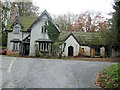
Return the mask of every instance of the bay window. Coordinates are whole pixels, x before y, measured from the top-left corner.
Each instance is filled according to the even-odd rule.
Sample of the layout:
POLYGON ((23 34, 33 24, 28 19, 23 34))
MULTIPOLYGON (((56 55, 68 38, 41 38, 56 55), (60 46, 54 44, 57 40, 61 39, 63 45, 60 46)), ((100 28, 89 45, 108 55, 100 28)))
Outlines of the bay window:
POLYGON ((49 43, 45 43, 41 42, 39 44, 39 50, 42 51, 48 51, 49 47, 49 43))

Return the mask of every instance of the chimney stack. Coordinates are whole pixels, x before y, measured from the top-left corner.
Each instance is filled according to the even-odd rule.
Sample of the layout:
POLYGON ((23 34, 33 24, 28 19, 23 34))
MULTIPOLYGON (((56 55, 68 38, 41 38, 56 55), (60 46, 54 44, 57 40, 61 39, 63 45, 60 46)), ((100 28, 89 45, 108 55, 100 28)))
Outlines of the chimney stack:
POLYGON ((16 7, 14 4, 13 9, 11 12, 10 16, 10 20, 14 21, 12 20, 14 20, 16 16, 16 10, 17 12, 16 7))

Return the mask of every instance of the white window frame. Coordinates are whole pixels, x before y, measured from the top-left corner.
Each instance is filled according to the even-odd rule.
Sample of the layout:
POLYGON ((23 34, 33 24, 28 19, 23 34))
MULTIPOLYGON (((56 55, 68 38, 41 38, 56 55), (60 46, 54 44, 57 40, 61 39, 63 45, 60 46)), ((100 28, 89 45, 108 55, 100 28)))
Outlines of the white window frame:
POLYGON ((46 27, 44 24, 42 27, 42 33, 46 33, 47 32, 46 27))
POLYGON ((21 27, 16 26, 14 29, 14 34, 19 34, 20 28, 21 27))
POLYGON ((14 51, 18 51, 19 45, 17 42, 13 42, 13 49, 14 51))
POLYGON ((48 51, 49 49, 49 43, 45 43, 41 42, 39 44, 39 50, 42 51, 48 51))

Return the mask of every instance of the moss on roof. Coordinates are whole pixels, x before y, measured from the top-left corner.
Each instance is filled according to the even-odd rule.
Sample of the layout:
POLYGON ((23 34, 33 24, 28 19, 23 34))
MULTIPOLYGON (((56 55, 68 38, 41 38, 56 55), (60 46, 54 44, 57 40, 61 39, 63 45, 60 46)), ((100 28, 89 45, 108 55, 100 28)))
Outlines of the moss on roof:
MULTIPOLYGON (((89 45, 105 45, 105 43, 101 35, 99 34, 101 33, 91 32, 81 32, 75 31, 77 32, 73 31, 72 33, 76 38, 80 44, 89 45)), ((59 38, 59 39, 62 43, 68 36, 71 32, 69 31, 61 31, 59 38)))
MULTIPOLYGON (((27 30, 33 23, 37 18, 38 17, 29 17, 25 16, 23 17, 18 17, 19 22, 23 25, 24 28, 21 29, 21 31, 27 31, 27 30)), ((10 21, 12 20, 9 20, 5 29, 8 30, 12 30, 11 26, 15 21, 16 20, 10 21)))

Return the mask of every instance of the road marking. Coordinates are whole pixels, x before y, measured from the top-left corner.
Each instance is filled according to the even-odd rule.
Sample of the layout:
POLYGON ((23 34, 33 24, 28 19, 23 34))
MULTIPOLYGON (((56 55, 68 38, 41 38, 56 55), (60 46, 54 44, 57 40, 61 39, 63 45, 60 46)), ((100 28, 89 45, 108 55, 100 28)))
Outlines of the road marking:
POLYGON ((11 62, 8 68, 8 72, 11 72, 12 64, 13 66, 14 60, 17 58, 14 58, 11 62))

